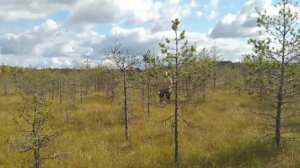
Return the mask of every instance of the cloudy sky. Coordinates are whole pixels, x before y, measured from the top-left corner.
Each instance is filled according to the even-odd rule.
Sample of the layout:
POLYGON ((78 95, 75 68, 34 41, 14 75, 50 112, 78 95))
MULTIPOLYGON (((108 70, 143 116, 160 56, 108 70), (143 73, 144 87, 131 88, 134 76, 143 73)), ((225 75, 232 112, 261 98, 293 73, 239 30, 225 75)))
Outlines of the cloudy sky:
POLYGON ((257 34, 255 7, 271 10, 275 0, 239 0, 0 0, 0 46, 1 56, 0 61, 5 64, 24 66, 49 67, 71 67, 75 64, 82 64, 84 59, 88 57, 93 65, 101 63, 105 61, 104 55, 109 51, 113 41, 117 39, 123 44, 123 48, 134 54, 143 54, 149 49, 159 52, 158 44, 163 39, 173 34, 170 30, 171 20, 178 17, 182 23, 180 28, 186 30, 188 40, 197 44, 199 48, 204 47, 211 47, 215 42, 218 48, 218 52, 224 60, 239 61, 242 54, 251 51, 251 47, 247 45, 247 40, 257 34))

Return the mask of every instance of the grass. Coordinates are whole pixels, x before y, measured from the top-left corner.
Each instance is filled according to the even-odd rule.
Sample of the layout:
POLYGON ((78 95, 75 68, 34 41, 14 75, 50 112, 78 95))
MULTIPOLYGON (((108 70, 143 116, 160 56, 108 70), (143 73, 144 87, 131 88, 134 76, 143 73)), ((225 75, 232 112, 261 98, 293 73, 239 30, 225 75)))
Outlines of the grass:
MULTIPOLYGON (((170 121, 165 124, 161 122, 173 114, 173 107, 170 103, 163 108, 154 105, 150 107, 152 116, 148 117, 147 112, 142 110, 141 100, 138 95, 131 96, 130 109, 129 141, 125 141, 120 100, 113 101, 98 93, 92 93, 83 99, 83 103, 78 105, 78 110, 70 113, 70 119, 66 123, 64 109, 68 104, 59 105, 56 101, 53 105, 56 117, 65 124, 65 133, 55 141, 47 151, 69 152, 69 157, 43 161, 43 166, 49 168, 58 168, 123 167, 153 168, 158 167, 174 167, 173 160, 173 134, 170 121)), ((238 95, 232 91, 225 92, 220 89, 211 89, 207 96, 207 100, 196 105, 191 104, 181 110, 181 116, 187 120, 194 127, 186 127, 184 122, 180 122, 180 167, 187 167, 263 167, 296 167, 300 167, 300 155, 299 142, 284 142, 281 149, 277 149, 270 138, 259 140, 266 132, 255 124, 257 116, 249 113, 249 107, 259 110, 253 99, 246 94, 238 95)), ((0 96, 0 117, 1 121, 0 134, 0 167, 6 168, 25 167, 30 167, 31 153, 21 154, 11 148, 9 142, 16 134, 13 118, 17 116, 17 104, 21 103, 21 97, 17 95, 0 96)))

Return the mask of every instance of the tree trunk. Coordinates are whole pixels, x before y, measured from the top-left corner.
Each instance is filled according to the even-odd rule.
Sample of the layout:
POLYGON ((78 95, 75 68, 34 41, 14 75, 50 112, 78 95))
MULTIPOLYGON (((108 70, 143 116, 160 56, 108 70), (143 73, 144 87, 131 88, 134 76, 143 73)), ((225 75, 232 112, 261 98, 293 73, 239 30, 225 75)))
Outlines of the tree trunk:
POLYGON ((281 116, 283 105, 283 98, 284 92, 283 87, 284 89, 285 65, 285 60, 286 54, 285 56, 286 44, 286 38, 287 32, 286 17, 285 12, 286 4, 284 3, 283 11, 284 15, 283 17, 284 25, 283 35, 282 44, 282 50, 281 61, 280 74, 280 78, 277 95, 277 105, 276 110, 275 129, 275 141, 277 146, 279 147, 281 142, 281 116))
POLYGON ((178 165, 179 161, 179 149, 178 134, 179 136, 178 129, 178 41, 177 30, 176 32, 176 40, 175 38, 176 44, 176 53, 175 58, 176 60, 175 65, 175 102, 174 119, 174 127, 175 133, 174 138, 175 144, 174 148, 175 152, 174 158, 175 156, 175 162, 176 166, 178 165))
POLYGON ((174 124, 175 134, 174 138, 175 144, 175 163, 178 164, 179 152, 178 153, 179 149, 178 136, 178 85, 177 80, 176 78, 175 87, 175 105, 174 124))
POLYGON ((51 81, 52 86, 51 87, 51 99, 53 102, 55 91, 55 82, 53 81, 51 81))
POLYGON ((275 141, 277 146, 280 146, 281 140, 281 116, 283 105, 283 90, 284 84, 285 66, 285 53, 283 52, 281 65, 280 74, 280 78, 277 95, 277 103, 276 110, 275 127, 275 141))
POLYGON ((205 101, 205 90, 206 92, 205 87, 205 80, 202 80, 202 100, 205 101))
POLYGON ((142 97, 142 110, 144 113, 145 106, 144 108, 145 98, 145 91, 144 84, 143 82, 141 91, 142 97))
POLYGON ((281 120, 282 104, 282 87, 280 87, 279 90, 277 97, 277 101, 276 116, 276 122, 275 126, 276 124, 275 131, 275 137, 276 145, 279 146, 280 146, 281 138, 281 134, 280 130, 281 124, 281 120))
POLYGON ((216 62, 215 62, 213 76, 213 86, 216 87, 216 62))
POLYGON ((263 84, 260 84, 259 96, 260 102, 261 103, 262 103, 264 94, 264 88, 263 84))
POLYGON ((148 80, 147 87, 147 113, 149 117, 150 115, 150 80, 148 80))
POLYGON ((14 94, 17 94, 18 81, 16 77, 14 79, 14 94))
POLYGON ((63 86, 61 86, 65 83, 59 82, 59 93, 60 103, 61 105, 63 101, 62 96, 62 91, 63 93, 62 89, 63 91, 63 86))
POLYGON ((76 105, 76 98, 77 90, 75 80, 75 74, 74 76, 74 80, 72 86, 73 87, 72 90, 72 96, 73 106, 75 109, 76 105))
POLYGON ((123 83, 124 99, 124 120, 125 124, 124 122, 125 126, 125 139, 127 140, 129 139, 128 130, 128 104, 127 100, 128 102, 127 87, 126 71, 127 70, 123 69, 123 83))
MULTIPOLYGON (((41 161, 40 154, 40 150, 39 146, 35 146, 37 147, 34 149, 34 164, 35 168, 41 168, 41 161)), ((36 142, 38 143, 38 141, 36 142)), ((36 144, 38 145, 40 144, 36 144)))
POLYGON ((224 80, 224 85, 225 93, 227 91, 227 87, 228 83, 226 77, 224 80))
MULTIPOLYGON (((41 168, 41 164, 40 149, 40 140, 39 133, 37 129, 38 125, 37 127, 38 122, 36 122, 36 118, 35 118, 33 123, 32 124, 32 132, 34 136, 34 163, 34 167, 37 168, 41 168)), ((37 113, 37 109, 34 109, 35 113, 37 113)))
POLYGON ((83 86, 84 88, 83 83, 81 83, 80 96, 80 102, 82 105, 83 101, 83 86))
MULTIPOLYGON (((114 98, 115 96, 115 77, 113 76, 112 78, 110 87, 111 89, 110 88, 111 93, 111 97, 114 98)), ((126 77, 126 74, 125 75, 126 77)))
POLYGON ((3 85, 4 89, 4 95, 6 96, 8 94, 8 90, 7 79, 6 74, 4 77, 4 81, 3 85))
POLYGON ((94 86, 96 87, 98 92, 100 92, 101 88, 100 79, 100 75, 97 75, 97 84, 94 86))

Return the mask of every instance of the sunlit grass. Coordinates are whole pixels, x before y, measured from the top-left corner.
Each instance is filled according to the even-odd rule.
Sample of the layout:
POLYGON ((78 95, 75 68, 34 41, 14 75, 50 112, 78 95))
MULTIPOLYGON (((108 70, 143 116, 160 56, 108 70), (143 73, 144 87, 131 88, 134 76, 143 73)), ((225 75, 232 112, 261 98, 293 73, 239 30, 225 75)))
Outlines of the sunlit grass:
MULTIPOLYGON (((125 141, 120 99, 111 100, 98 93, 90 93, 90 96, 84 97, 82 105, 79 102, 77 111, 70 111, 67 123, 64 110, 68 105, 67 101, 60 105, 55 100, 53 107, 57 119, 64 123, 65 133, 55 141, 47 151, 67 152, 69 157, 44 161, 44 167, 55 168, 62 167, 71 168, 94 167, 173 167, 173 135, 171 122, 161 122, 173 114, 173 106, 169 104, 162 108, 155 105, 151 105, 151 113, 149 117, 146 111, 142 110, 141 100, 137 93, 131 96, 130 101, 129 141, 125 141)), ((255 125, 256 117, 249 113, 249 108, 257 108, 254 101, 245 93, 239 96, 233 91, 229 90, 225 92, 220 89, 212 89, 208 92, 207 100, 196 105, 190 104, 181 109, 180 114, 189 124, 180 121, 180 167, 295 167, 300 166, 300 151, 298 142, 285 142, 280 151, 275 147, 270 138, 258 139, 264 135, 264 131, 255 125)), ((0 97, 0 117, 1 121, 0 134, 0 167, 10 168, 15 167, 30 167, 30 160, 31 154, 21 154, 11 148, 9 143, 11 138, 16 134, 13 118, 17 116, 17 105, 22 101, 20 96, 9 95, 0 97)))

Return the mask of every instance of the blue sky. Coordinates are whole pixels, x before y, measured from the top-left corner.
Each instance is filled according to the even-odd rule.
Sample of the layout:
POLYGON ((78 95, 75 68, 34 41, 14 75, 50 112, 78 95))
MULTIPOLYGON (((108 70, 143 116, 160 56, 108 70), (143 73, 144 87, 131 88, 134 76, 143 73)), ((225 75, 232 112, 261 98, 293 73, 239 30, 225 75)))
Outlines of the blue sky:
POLYGON ((198 48, 209 48, 216 42, 218 49, 218 54, 225 60, 238 61, 242 59, 242 54, 251 51, 251 47, 247 45, 247 39, 257 36, 256 17, 254 7, 275 11, 272 7, 272 0, 159 0, 55 0, 0 0, 0 36, 1 58, 2 63, 21 66, 56 67, 64 67, 73 66, 74 62, 81 64, 88 55, 94 65, 105 62, 105 54, 109 49, 113 41, 117 39, 123 43, 123 47, 135 54, 143 54, 149 49, 154 49, 159 52, 157 44, 165 38, 173 35, 170 29, 171 20, 178 17, 181 21, 181 29, 187 30, 187 37, 189 41, 197 43, 198 48))

